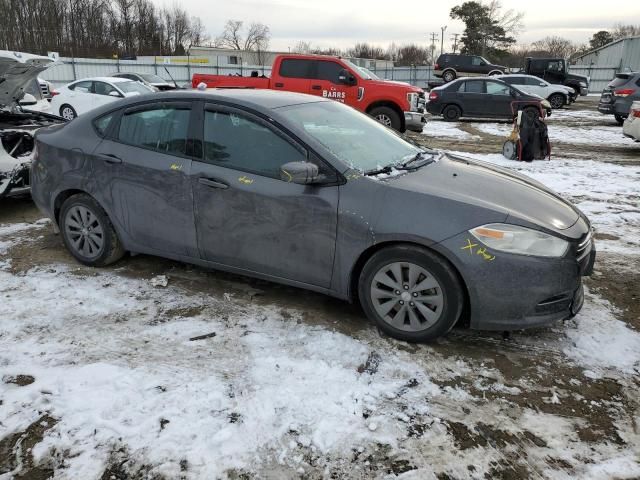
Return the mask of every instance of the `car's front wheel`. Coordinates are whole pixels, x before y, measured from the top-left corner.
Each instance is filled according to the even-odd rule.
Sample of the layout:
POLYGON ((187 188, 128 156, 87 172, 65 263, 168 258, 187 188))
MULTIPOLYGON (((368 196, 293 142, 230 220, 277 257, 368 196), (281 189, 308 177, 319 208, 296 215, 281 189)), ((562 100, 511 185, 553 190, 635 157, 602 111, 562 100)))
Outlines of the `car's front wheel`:
POLYGON ((60 107, 60 116, 69 121, 72 120, 77 117, 77 113, 73 107, 67 104, 65 104, 60 107))
POLYGON ((376 119, 379 122, 386 126, 395 130, 400 131, 401 127, 401 121, 400 117, 396 111, 391 108, 382 106, 384 107, 378 107, 371 110, 370 115, 376 119))
POLYGON ((112 224, 103 208, 90 196, 86 194, 78 194, 70 197, 63 203, 59 218, 59 225, 64 243, 71 254, 80 262, 86 265, 99 267, 111 264, 123 257, 125 251, 112 224))
POLYGON ((394 338, 412 342, 420 342, 434 339, 447 333, 455 324, 460 317, 464 303, 463 288, 454 269, 443 259, 434 253, 416 246, 396 246, 381 250, 373 255, 365 265, 360 275, 358 292, 361 304, 367 316, 375 322, 379 328, 394 338))
POLYGON ((550 104, 553 109, 558 109, 562 108, 565 104, 566 103, 565 96, 561 94, 557 93, 558 94, 553 94, 549 96, 548 100, 550 104))

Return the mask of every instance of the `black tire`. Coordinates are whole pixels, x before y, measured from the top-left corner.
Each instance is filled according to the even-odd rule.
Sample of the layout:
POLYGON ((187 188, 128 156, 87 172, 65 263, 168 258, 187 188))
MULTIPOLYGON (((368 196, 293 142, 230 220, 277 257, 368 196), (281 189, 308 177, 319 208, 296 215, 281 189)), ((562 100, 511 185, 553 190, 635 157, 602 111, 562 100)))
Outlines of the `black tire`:
POLYGON ((627 117, 622 115, 616 114, 614 116, 616 121, 619 125, 623 125, 627 117))
POLYGON ((443 72, 443 76, 442 77, 445 83, 449 83, 457 78, 457 73, 453 70, 447 70, 443 72))
POLYGON ((58 223, 65 246, 74 257, 81 263, 89 266, 98 267, 108 266, 124 257, 125 251, 109 218, 103 208, 90 196, 86 194, 77 194, 70 197, 64 202, 60 211, 58 223), (84 217, 81 212, 85 212, 84 217), (96 246, 100 242, 100 247, 96 246))
POLYGON ((549 96, 548 100, 551 105, 552 109, 560 109, 564 107, 567 102, 565 96, 560 93, 556 93, 549 96))
POLYGON ((396 111, 389 107, 381 106, 382 107, 377 107, 371 110, 369 114, 382 124, 397 131, 400 131, 402 127, 401 119, 396 111))
POLYGON ((444 120, 449 122, 458 121, 462 115, 462 109, 456 105, 447 105, 442 112, 444 120))
POLYGON ((383 331, 394 338, 410 342, 423 342, 435 339, 449 332, 460 318, 465 302, 463 287, 453 267, 438 255, 426 249, 414 246, 402 245, 383 249, 373 255, 366 263, 360 275, 358 288, 359 298, 366 315, 383 331), (393 287, 387 287, 376 280, 387 267, 399 264, 406 265, 401 269, 402 283, 409 282, 409 265, 422 269, 431 275, 416 277, 416 286, 427 279, 432 285, 434 280, 438 286, 421 291, 415 296, 415 291, 403 285, 402 295, 412 298, 429 298, 439 294, 440 303, 431 313, 438 318, 429 320, 421 314, 416 317, 416 312, 424 311, 425 303, 420 300, 421 310, 413 304, 400 306, 403 301, 400 296, 393 300, 394 306, 385 318, 377 309, 385 309, 386 304, 372 298, 380 287, 393 289, 393 287), (425 325, 424 329, 412 328, 409 309, 413 311, 413 319, 420 317, 418 325, 425 325), (385 319, 395 312, 395 316, 405 329, 398 328, 385 319), (406 313, 395 310, 404 308, 406 313), (425 295, 425 290, 431 292, 425 295))
POLYGON ((60 116, 64 118, 69 121, 72 120, 78 116, 77 113, 73 107, 67 104, 63 104, 60 108, 59 110, 60 116))
POLYGON ((505 72, 497 71, 491 71, 489 74, 489 76, 503 75, 504 73, 505 72))

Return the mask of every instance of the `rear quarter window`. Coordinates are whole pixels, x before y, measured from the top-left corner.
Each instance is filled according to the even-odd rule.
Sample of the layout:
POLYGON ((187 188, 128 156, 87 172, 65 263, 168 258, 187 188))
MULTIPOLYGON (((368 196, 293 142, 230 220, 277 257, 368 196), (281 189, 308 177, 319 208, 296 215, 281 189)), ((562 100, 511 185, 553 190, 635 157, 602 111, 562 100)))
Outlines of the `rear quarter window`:
POLYGON ((102 137, 105 137, 112 121, 115 116, 116 112, 111 113, 94 119, 93 124, 95 130, 98 135, 102 137))
POLYGON ((631 76, 627 75, 618 75, 610 82, 609 86, 613 88, 621 87, 629 82, 631 78, 631 76))

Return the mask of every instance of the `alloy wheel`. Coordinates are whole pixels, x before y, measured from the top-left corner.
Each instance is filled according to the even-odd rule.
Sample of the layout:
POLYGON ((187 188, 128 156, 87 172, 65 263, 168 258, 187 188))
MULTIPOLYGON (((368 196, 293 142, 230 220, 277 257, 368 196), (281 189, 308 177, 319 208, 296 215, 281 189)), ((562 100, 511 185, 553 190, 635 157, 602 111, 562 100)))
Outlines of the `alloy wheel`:
POLYGON ((564 104, 564 100, 562 96, 558 95, 555 95, 550 98, 549 102, 550 102, 552 108, 557 109, 561 108, 564 104))
POLYGON ((381 267, 373 278, 370 288, 371 301, 376 312, 382 320, 397 329, 409 332, 421 331, 429 328, 437 322, 441 317, 444 305, 444 297, 441 285, 429 271, 418 265, 408 262, 395 262, 381 267))
POLYGON ((80 205, 76 205, 69 209, 65 218, 65 231, 70 247, 74 249, 77 254, 90 259, 98 257, 103 252, 105 240, 103 229, 97 217, 92 211, 85 207, 80 205))
POLYGON ((63 118, 69 121, 74 119, 76 115, 71 107, 64 107, 62 110, 61 115, 63 118))
POLYGON ((380 114, 375 117, 377 121, 388 127, 392 127, 392 122, 390 117, 384 114, 380 114))

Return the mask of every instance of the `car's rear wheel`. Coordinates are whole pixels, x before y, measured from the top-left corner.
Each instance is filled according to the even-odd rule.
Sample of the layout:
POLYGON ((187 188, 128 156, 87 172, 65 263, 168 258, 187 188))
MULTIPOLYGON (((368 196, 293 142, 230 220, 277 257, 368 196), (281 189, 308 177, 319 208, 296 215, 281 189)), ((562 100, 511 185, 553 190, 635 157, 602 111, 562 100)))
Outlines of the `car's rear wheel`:
POLYGON ((456 79, 457 76, 455 71, 451 70, 446 70, 443 74, 443 80, 448 83, 456 79))
POLYGON ((67 104, 65 104, 60 107, 59 113, 60 111, 60 116, 69 121, 72 120, 77 117, 77 113, 73 107, 67 104))
POLYGON ((443 259, 434 253, 422 248, 413 246, 397 246, 384 249, 376 253, 367 261, 360 275, 358 292, 363 309, 369 318, 375 322, 380 329, 394 338, 414 342, 432 340, 447 333, 455 325, 461 314, 464 303, 463 288, 454 269, 443 259))
POLYGON ((387 107, 378 107, 371 110, 370 115, 376 119, 379 122, 388 127, 398 131, 401 129, 401 120, 397 112, 391 108, 387 107))
POLYGON ((565 96, 561 94, 557 93, 550 96, 549 96, 548 100, 550 104, 553 109, 558 109, 562 108, 565 104, 566 103, 565 96))
POLYGON ((125 251, 112 224, 103 208, 90 196, 86 194, 78 194, 70 197, 62 205, 59 218, 59 225, 65 245, 71 254, 81 263, 91 266, 105 266, 115 262, 123 257, 125 251))
POLYGON ((626 118, 627 117, 617 114, 614 115, 616 121, 617 121, 619 125, 623 125, 626 118))
POLYGON ((462 110, 456 105, 449 105, 442 111, 443 118, 447 121, 455 121, 459 120, 462 114, 462 110))

